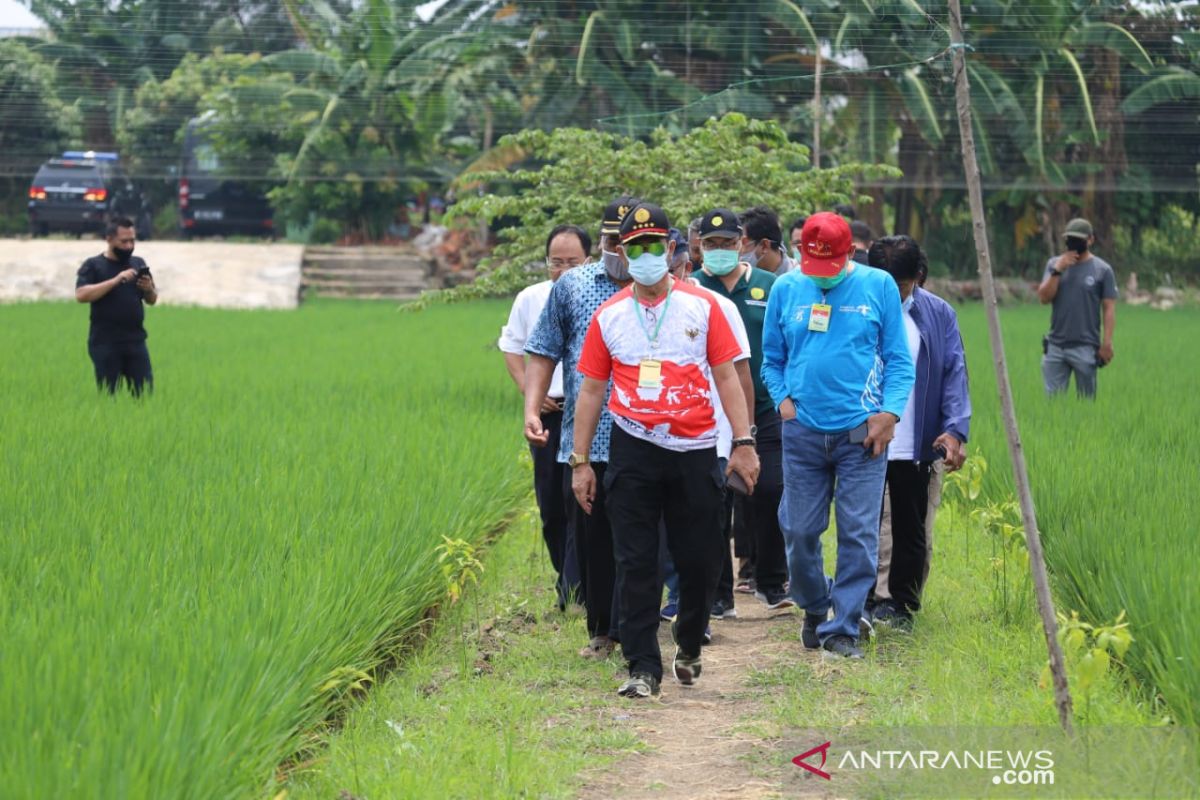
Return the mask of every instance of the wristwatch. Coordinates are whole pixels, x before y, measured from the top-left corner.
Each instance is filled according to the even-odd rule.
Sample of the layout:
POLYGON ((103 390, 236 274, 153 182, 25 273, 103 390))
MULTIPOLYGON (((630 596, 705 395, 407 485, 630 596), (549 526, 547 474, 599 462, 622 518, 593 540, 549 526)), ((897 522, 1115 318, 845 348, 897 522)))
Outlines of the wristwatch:
POLYGON ((752 424, 750 427, 750 432, 749 434, 752 439, 757 437, 758 430, 757 426, 752 424))
POLYGON ((731 450, 741 446, 745 446, 756 447, 756 438, 752 437, 742 437, 733 439, 731 445, 731 450))
POLYGON ((1062 277, 1064 271, 1056 268, 1051 268, 1050 272, 1052 276, 1062 277))
POLYGON ((580 454, 575 452, 571 452, 568 459, 568 465, 573 469, 579 466, 590 464, 588 454, 580 454))

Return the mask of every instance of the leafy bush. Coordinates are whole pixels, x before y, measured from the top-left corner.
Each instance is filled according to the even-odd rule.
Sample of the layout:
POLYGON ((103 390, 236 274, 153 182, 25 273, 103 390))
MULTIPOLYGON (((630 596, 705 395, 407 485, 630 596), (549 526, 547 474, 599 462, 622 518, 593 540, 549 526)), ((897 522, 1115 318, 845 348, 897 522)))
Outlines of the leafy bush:
POLYGON ((1111 256, 1105 256, 1121 274, 1136 272, 1141 288, 1152 288, 1161 284, 1195 283, 1200 276, 1200 261, 1197 257, 1197 247, 1200 242, 1200 216, 1176 205, 1169 205, 1164 210, 1156 227, 1136 227, 1114 226, 1111 256))
POLYGON ((684 230, 691 219, 719 205, 739 210, 763 203, 777 210, 784 224, 796 215, 829 208, 838 203, 870 201, 853 193, 854 178, 899 175, 894 168, 853 163, 826 170, 809 170, 809 149, 790 140, 778 122, 751 119, 733 112, 678 137, 660 128, 646 141, 581 128, 561 128, 551 132, 530 130, 504 137, 484 168, 462 175, 457 183, 460 189, 511 185, 512 192, 473 194, 452 208, 456 220, 512 221, 499 234, 501 244, 483 265, 485 272, 474 284, 454 289, 449 296, 458 298, 510 293, 535 278, 525 267, 541 260, 545 234, 557 223, 570 222, 596 228, 605 205, 620 194, 632 194, 662 206, 675 226, 684 230), (504 162, 521 164, 516 170, 506 170, 504 162))
POLYGON ((342 225, 335 220, 322 218, 315 221, 310 229, 308 237, 308 243, 313 244, 331 244, 336 242, 340 238, 342 231, 342 225))

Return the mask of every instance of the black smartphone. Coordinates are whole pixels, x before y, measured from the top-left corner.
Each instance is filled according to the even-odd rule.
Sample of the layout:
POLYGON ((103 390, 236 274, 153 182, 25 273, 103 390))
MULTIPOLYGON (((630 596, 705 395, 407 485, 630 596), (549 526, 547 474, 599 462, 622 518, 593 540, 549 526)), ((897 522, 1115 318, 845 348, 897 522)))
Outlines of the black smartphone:
POLYGON ((150 269, 146 266, 142 266, 137 268, 137 279, 139 280, 145 277, 150 277, 150 269))
POLYGON ((745 496, 750 494, 750 489, 740 474, 736 470, 730 472, 726 477, 726 487, 738 494, 745 496))
POLYGON ((1071 250, 1081 255, 1087 251, 1088 245, 1087 239, 1071 236, 1073 237, 1066 237, 1065 241, 1067 249, 1071 250))
POLYGON ((868 433, 868 425, 865 421, 855 428, 849 431, 848 437, 850 444, 862 444, 864 443, 868 433))

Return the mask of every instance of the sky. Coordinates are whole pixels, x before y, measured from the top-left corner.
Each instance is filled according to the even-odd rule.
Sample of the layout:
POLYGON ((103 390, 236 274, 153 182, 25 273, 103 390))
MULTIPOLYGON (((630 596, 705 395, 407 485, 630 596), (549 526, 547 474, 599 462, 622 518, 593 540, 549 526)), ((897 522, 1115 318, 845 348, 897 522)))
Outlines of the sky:
POLYGON ((34 16, 20 3, 15 0, 0 0, 0 29, 7 28, 13 28, 24 29, 38 27, 43 27, 40 21, 34 16))

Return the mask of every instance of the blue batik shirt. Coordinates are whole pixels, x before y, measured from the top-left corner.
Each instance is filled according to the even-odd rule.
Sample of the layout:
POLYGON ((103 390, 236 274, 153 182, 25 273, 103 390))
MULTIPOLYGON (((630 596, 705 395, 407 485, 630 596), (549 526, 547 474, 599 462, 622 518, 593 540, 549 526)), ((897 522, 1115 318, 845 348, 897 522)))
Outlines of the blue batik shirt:
MULTIPOLYGON (((566 463, 573 448, 575 406, 583 379, 577 368, 586 333, 592 318, 601 305, 623 288, 609 278, 601 262, 583 265, 565 272, 554 284, 542 313, 525 343, 526 353, 561 361, 563 369, 564 407, 558 462, 566 463)), ((591 461, 608 463, 612 420, 608 407, 607 392, 589 455, 591 461)))

